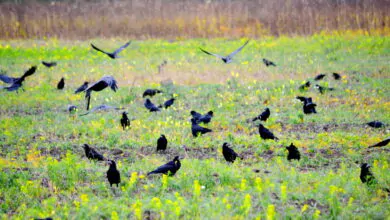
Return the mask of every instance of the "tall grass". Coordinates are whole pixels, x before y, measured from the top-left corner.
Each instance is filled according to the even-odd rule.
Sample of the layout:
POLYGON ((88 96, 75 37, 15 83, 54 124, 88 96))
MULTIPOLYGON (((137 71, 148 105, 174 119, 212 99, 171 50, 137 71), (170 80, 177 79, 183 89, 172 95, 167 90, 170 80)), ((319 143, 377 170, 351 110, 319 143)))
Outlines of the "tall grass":
POLYGON ((390 19, 389 13, 390 6, 386 0, 260 0, 225 1, 207 0, 133 0, 129 1, 113 0, 105 0, 83 1, 76 0, 74 1, 25 1, 21 3, 7 2, 0 3, 0 21, 1 27, 0 38, 4 39, 15 38, 40 38, 44 37, 75 38, 108 37, 127 37, 143 39, 148 38, 160 38, 227 37, 258 37, 266 35, 308 35, 324 31, 362 30, 372 33, 388 34, 390 19))

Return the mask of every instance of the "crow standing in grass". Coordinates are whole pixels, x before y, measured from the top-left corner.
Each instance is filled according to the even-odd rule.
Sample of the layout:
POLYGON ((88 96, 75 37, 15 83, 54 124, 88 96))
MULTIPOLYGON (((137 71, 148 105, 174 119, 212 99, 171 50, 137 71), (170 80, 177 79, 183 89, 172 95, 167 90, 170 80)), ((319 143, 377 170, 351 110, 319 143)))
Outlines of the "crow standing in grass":
POLYGON ((192 132, 192 135, 195 137, 199 136, 203 134, 205 134, 209 132, 213 132, 211 131, 213 130, 199 126, 196 120, 197 119, 192 118, 191 120, 192 124, 191 128, 192 132))
POLYGON ((370 170, 370 165, 366 163, 364 163, 361 165, 361 169, 360 178, 362 182, 363 183, 367 183, 365 184, 370 185, 376 183, 376 182, 375 178, 370 170))
POLYGON ((326 75, 327 74, 321 74, 317 75, 314 79, 316 81, 322 80, 326 75))
POLYGON ((265 139, 269 139, 278 140, 278 138, 274 136, 274 135, 271 131, 266 128, 261 124, 259 124, 259 133, 262 139, 267 140, 265 139))
POLYGON ((116 80, 111 76, 103 76, 100 80, 94 83, 85 90, 86 94, 85 96, 87 100, 87 110, 89 110, 90 104, 91 92, 93 91, 97 92, 109 87, 110 87, 115 93, 118 88, 116 80))
POLYGON ((149 100, 151 99, 146 99, 144 105, 150 112, 156 112, 161 110, 154 104, 149 100))
POLYGON ((385 124, 379 121, 370 121, 372 122, 368 122, 367 125, 374 128, 380 128, 385 126, 385 124))
POLYGON ((41 63, 45 66, 49 68, 56 66, 58 64, 55 62, 48 62, 42 61, 41 63))
POLYGON ((244 45, 243 45, 239 48, 228 55, 226 56, 222 56, 217 54, 211 53, 201 48, 199 48, 200 50, 209 55, 211 55, 221 59, 224 63, 228 63, 232 62, 232 60, 233 56, 239 52, 246 46, 249 41, 249 40, 245 42, 244 45))
POLYGON ((62 77, 60 81, 59 81, 57 85, 57 89, 60 90, 64 89, 65 84, 64 77, 62 77))
POLYGON ((192 111, 190 112, 194 120, 195 118, 196 122, 197 123, 201 123, 208 124, 211 120, 213 116, 213 111, 210 111, 205 114, 206 115, 201 115, 201 114, 195 111, 192 111))
POLYGON ((340 74, 333 72, 335 73, 332 73, 334 79, 337 80, 341 79, 341 78, 340 74))
POLYGON ((181 163, 179 159, 179 156, 176 156, 173 160, 159 167, 155 170, 148 173, 147 175, 156 174, 163 174, 171 176, 175 175, 176 172, 180 169, 181 165, 181 163))
POLYGON ((85 91, 88 87, 89 82, 85 81, 87 82, 82 83, 84 84, 82 85, 78 88, 75 90, 75 94, 85 91))
POLYGON ((124 111, 122 114, 122 118, 120 120, 121 125, 124 131, 125 130, 129 127, 130 127, 130 121, 127 115, 127 112, 124 111))
POLYGON ((222 148, 222 153, 226 161, 229 162, 234 163, 235 159, 238 157, 239 157, 237 153, 232 149, 230 148, 228 143, 224 142, 226 143, 223 143, 222 148))
POLYGON ((165 136, 165 135, 162 134, 158 139, 157 142, 157 151, 165 151, 167 148, 168 141, 165 136))
POLYGON ((99 153, 94 149, 87 144, 84 144, 83 147, 85 151, 86 157, 91 160, 93 160, 104 161, 105 159, 103 155, 99 153))
POLYGON ((121 183, 120 173, 117 169, 115 161, 112 160, 108 160, 107 163, 109 164, 109 168, 107 172, 107 178, 110 184, 110 186, 111 188, 113 184, 116 184, 118 188, 119 186, 120 181, 121 183))
POLYGON ((170 99, 166 101, 165 101, 163 105, 165 109, 166 109, 172 105, 174 104, 175 98, 172 98, 170 99))
POLYGON ((276 68, 276 64, 273 62, 264 58, 262 60, 264 64, 268 67, 269 66, 275 66, 276 68))
POLYGON ((270 115, 270 111, 268 107, 263 111, 263 112, 252 120, 253 121, 259 120, 262 121, 267 121, 267 119, 268 119, 270 115))
POLYGON ((371 146, 369 146, 369 148, 378 147, 382 147, 387 145, 388 143, 389 145, 390 139, 390 138, 388 138, 378 143, 371 146))
POLYGON ((77 107, 78 106, 73 105, 69 105, 67 109, 69 113, 69 114, 73 114, 78 110, 77 107))
POLYGON ((288 154, 287 158, 289 161, 294 159, 296 160, 300 160, 300 153, 296 146, 291 143, 289 147, 288 145, 286 148, 288 150, 288 154))
POLYGON ((124 45, 122 46, 118 49, 111 53, 110 52, 106 52, 98 48, 94 45, 91 43, 92 48, 107 55, 108 56, 112 59, 114 59, 119 58, 118 53, 119 53, 124 49, 130 45, 131 41, 128 42, 124 45))
POLYGON ((11 84, 11 86, 7 87, 3 87, 8 91, 15 91, 19 89, 22 85, 23 82, 27 76, 30 76, 34 74, 37 68, 36 66, 33 66, 25 72, 20 78, 17 78, 9 77, 5 75, 0 75, 0 80, 6 83, 11 84))
POLYGON ((308 89, 311 85, 311 82, 310 81, 306 81, 305 83, 300 86, 299 85, 299 90, 304 90, 308 89))
POLYGON ((162 91, 157 89, 146 89, 143 94, 143 98, 147 96, 153 97, 155 95, 159 93, 162 93, 162 91))
POLYGON ((306 114, 317 113, 315 108, 316 106, 316 104, 312 102, 312 98, 311 97, 307 98, 302 96, 297 96, 296 99, 301 100, 299 101, 303 102, 303 112, 306 114))
POLYGON ((317 88, 321 94, 323 94, 327 91, 332 91, 335 89, 333 88, 321 86, 317 84, 316 83, 315 88, 317 88))

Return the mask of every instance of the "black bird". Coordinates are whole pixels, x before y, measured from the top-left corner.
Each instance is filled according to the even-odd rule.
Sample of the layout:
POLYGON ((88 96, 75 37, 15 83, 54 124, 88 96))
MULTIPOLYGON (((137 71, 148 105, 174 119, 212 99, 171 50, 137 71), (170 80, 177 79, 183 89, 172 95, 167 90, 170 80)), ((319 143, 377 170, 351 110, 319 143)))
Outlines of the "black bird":
POLYGON ((294 159, 296 160, 300 160, 300 153, 296 146, 291 143, 289 147, 288 145, 286 148, 288 150, 288 154, 287 158, 289 161, 294 159))
POLYGON ((98 106, 97 106, 93 108, 89 111, 85 112, 87 113, 81 114, 80 115, 80 116, 84 116, 94 112, 97 111, 108 111, 113 109, 116 110, 123 110, 124 108, 115 107, 106 105, 100 105, 98 106))
POLYGON ((371 146, 368 147, 370 148, 377 147, 381 147, 385 146, 390 142, 390 138, 388 138, 378 143, 371 146))
POLYGON ((224 144, 223 142, 222 149, 222 153, 226 161, 229 162, 234 163, 235 159, 240 156, 238 156, 238 155, 233 149, 229 148, 229 144, 225 142, 224 144))
POLYGON ((119 186, 120 181, 121 183, 120 173, 117 169, 115 161, 111 160, 108 160, 107 162, 109 165, 110 166, 107 172, 107 178, 110 184, 110 186, 111 188, 113 184, 116 184, 118 188, 119 186))
POLYGON ((42 64, 47 67, 50 68, 55 66, 58 64, 55 62, 48 62, 42 61, 42 64))
POLYGON ((191 120, 192 124, 191 128, 193 136, 196 137, 209 132, 212 132, 212 130, 207 128, 202 127, 198 125, 196 119, 192 118, 191 120))
POLYGON ((322 80, 326 75, 327 74, 321 74, 317 75, 314 79, 316 81, 322 80))
POLYGON ((312 98, 310 97, 308 98, 300 96, 297 96, 296 98, 303 102, 303 112, 306 114, 317 113, 315 108, 316 106, 316 104, 312 102, 312 98))
POLYGON ((267 140, 265 139, 269 139, 278 140, 278 138, 274 136, 274 135, 271 131, 266 128, 261 124, 259 124, 259 133, 262 139, 267 140))
POLYGON ((84 84, 82 85, 78 88, 75 90, 75 94, 85 91, 88 87, 89 82, 85 81, 87 82, 82 83, 84 84))
POLYGON ((379 121, 370 121, 372 122, 368 122, 367 125, 374 128, 380 128, 385 126, 385 124, 379 121))
POLYGON ((361 165, 361 169, 360 178, 362 182, 362 183, 366 183, 366 184, 370 185, 376 182, 375 178, 370 170, 370 165, 366 163, 364 163, 361 165))
POLYGON ((265 121, 269 118, 270 114, 270 111, 268 107, 263 111, 263 112, 252 120, 253 121, 259 120, 261 121, 265 121))
POLYGON ((224 63, 228 63, 232 62, 232 60, 233 56, 242 50, 246 45, 249 41, 250 40, 246 41, 246 43, 239 48, 228 55, 226 56, 222 56, 217 54, 211 53, 201 48, 199 48, 200 50, 209 55, 212 55, 217 57, 221 59, 224 63))
POLYGON ((86 94, 85 97, 87 100, 87 110, 89 110, 90 104, 91 92, 94 91, 100 91, 108 87, 110 87, 115 93, 117 89, 118 88, 116 80, 111 76, 103 76, 100 80, 94 83, 85 90, 86 94))
POLYGON ((154 104, 149 100, 151 99, 146 99, 145 103, 144 104, 145 107, 151 112, 156 112, 161 110, 154 104))
POLYGON ((131 41, 128 42, 124 45, 122 46, 118 49, 111 53, 107 52, 104 51, 98 48, 91 43, 92 48, 107 55, 108 56, 112 59, 114 59, 119 58, 118 53, 120 52, 128 46, 130 45, 131 41))
POLYGON ((127 112, 124 111, 122 114, 122 118, 120 120, 121 125, 124 131, 125 129, 126 131, 126 128, 130 127, 130 121, 127 115, 127 112))
POLYGON ((191 114, 196 121, 196 123, 201 123, 208 124, 211 120, 213 116, 213 111, 210 111, 205 114, 206 115, 201 115, 201 114, 194 111, 191 111, 191 114))
POLYGON ((11 86, 7 87, 3 87, 8 91, 15 91, 19 89, 22 85, 23 82, 27 76, 30 76, 34 74, 37 68, 36 66, 33 66, 25 72, 20 78, 17 78, 9 77, 5 75, 0 75, 0 80, 4 81, 3 82, 11 84, 11 86))
POLYGON ((264 58, 262 60, 264 64, 268 67, 269 66, 275 66, 276 68, 276 64, 273 62, 264 58))
POLYGON ((164 102, 164 106, 163 104, 164 108, 168 109, 167 108, 174 104, 175 98, 172 98, 164 102))
POLYGON ((83 147, 85 151, 86 157, 91 160, 91 159, 93 160, 104 161, 105 159, 103 155, 99 153, 93 148, 88 145, 89 144, 84 144, 83 147))
POLYGON ((340 74, 333 72, 335 73, 332 73, 334 79, 337 80, 341 79, 341 78, 340 74))
POLYGON ((159 167, 155 170, 148 173, 147 175, 155 174, 159 174, 159 173, 171 176, 175 175, 176 172, 180 169, 181 165, 181 163, 179 159, 179 156, 176 156, 173 160, 159 167))
POLYGON ((162 91, 157 89, 146 89, 143 94, 143 97, 148 96, 152 97, 158 93, 162 93, 162 91))
POLYGON ((77 106, 73 105, 69 105, 67 109, 70 115, 71 114, 72 114, 76 112, 77 110, 77 106))
POLYGON ((168 141, 165 136, 165 135, 162 134, 158 139, 157 142, 157 151, 165 151, 167 147, 168 141))
POLYGON ((311 85, 311 82, 310 81, 306 81, 306 83, 305 83, 300 86, 299 85, 299 90, 304 90, 308 89, 311 85))
POLYGON ((34 220, 53 220, 53 218, 52 217, 49 217, 45 218, 34 218, 34 220))
POLYGON ((64 89, 65 84, 64 77, 62 77, 60 81, 59 81, 57 85, 57 89, 60 90, 64 89))
POLYGON ((325 91, 333 91, 334 89, 335 88, 330 88, 318 85, 317 83, 315 86, 319 91, 321 94, 324 94, 325 91))

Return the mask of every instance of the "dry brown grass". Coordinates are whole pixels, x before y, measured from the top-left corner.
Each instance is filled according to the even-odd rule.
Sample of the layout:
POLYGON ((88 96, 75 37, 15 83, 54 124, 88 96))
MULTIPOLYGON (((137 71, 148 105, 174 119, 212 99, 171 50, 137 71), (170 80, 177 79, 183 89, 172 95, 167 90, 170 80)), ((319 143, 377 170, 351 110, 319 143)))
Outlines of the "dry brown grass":
POLYGON ((84 1, 76 0, 51 3, 28 1, 22 4, 6 3, 0 3, 0 21, 1 27, 0 38, 6 39, 15 38, 33 38, 52 37, 76 39, 83 38, 106 37, 128 37, 141 39, 150 38, 169 38, 218 37, 257 37, 267 35, 307 35, 324 31, 362 30, 380 32, 389 28, 390 18, 388 11, 390 11, 390 5, 387 0, 244 0, 240 1, 192 0, 139 0, 125 1, 118 0, 84 1))

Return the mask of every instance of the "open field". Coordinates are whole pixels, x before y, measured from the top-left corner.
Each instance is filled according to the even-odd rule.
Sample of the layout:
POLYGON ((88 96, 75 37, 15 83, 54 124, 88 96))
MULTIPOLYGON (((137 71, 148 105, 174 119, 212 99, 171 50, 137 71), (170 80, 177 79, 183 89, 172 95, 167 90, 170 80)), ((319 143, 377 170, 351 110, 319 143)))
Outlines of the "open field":
POLYGON ((46 41, 30 40, 0 41, 0 69, 12 76, 19 76, 32 65, 38 65, 38 71, 24 82, 24 91, 14 92, 0 91, 0 216, 4 219, 10 218, 21 219, 52 216, 56 219, 126 219, 130 218, 175 219, 264 219, 285 218, 320 219, 339 218, 386 219, 390 217, 389 194, 383 189, 390 188, 390 146, 368 149, 366 147, 388 137, 390 120, 390 42, 388 37, 348 33, 342 35, 316 35, 309 37, 277 38, 269 37, 252 41, 228 64, 202 53, 198 46, 215 53, 228 54, 247 40, 199 39, 179 41, 152 40, 134 41, 121 54, 122 58, 114 60, 89 48, 91 42, 109 51, 121 45, 128 39, 95 39, 87 41, 70 41, 51 39, 46 41), (130 130, 123 131, 119 124, 121 110, 71 117, 65 110, 70 103, 79 106, 78 114, 85 112, 84 94, 74 95, 73 91, 85 81, 95 81, 104 75, 112 75, 118 80, 119 90, 115 93, 108 89, 92 95, 91 107, 103 104, 124 107, 133 119, 130 130), (120 188, 110 188, 105 175, 107 167, 104 163, 88 161, 81 146, 88 143, 106 156, 116 161, 122 177, 120 188), (208 127, 214 131, 196 139, 191 136, 190 110, 202 112, 213 110, 215 115, 208 127), (165 92, 150 99, 155 103, 161 103, 174 95, 177 99, 172 107, 157 113, 148 112, 143 105, 142 93, 147 88, 159 88, 165 92), (264 125, 279 137, 279 142, 262 140, 258 134, 257 123, 247 121, 258 115, 267 106, 272 114, 264 125), (172 159, 178 154, 182 159, 182 167, 174 177, 146 176, 148 172, 172 159), (319 73, 329 74, 318 84, 336 89, 321 95, 314 87, 305 92, 297 89, 307 79, 311 79, 319 73), (378 184, 370 187, 361 183, 359 165, 364 162, 370 163, 378 184), (298 95, 312 97, 317 106, 318 115, 303 115, 301 103, 294 98, 298 95), (245 158, 228 165, 221 154, 221 145, 228 141, 235 151, 245 158), (286 148, 292 142, 297 146, 302 156, 300 161, 288 161, 286 148), (169 141, 167 153, 162 154, 155 152, 157 138, 164 133, 169 141), (377 119, 388 125, 384 128, 370 128, 363 124, 377 119), (39 64, 41 60, 57 61, 59 66, 49 69, 39 64), (265 57, 276 62, 277 67, 265 67, 260 60, 265 57), (65 90, 59 92, 55 87, 61 77, 65 77, 65 90), (343 79, 336 81, 330 76, 332 72, 339 72, 343 79), (160 72, 157 67, 165 60, 167 64, 160 72))

